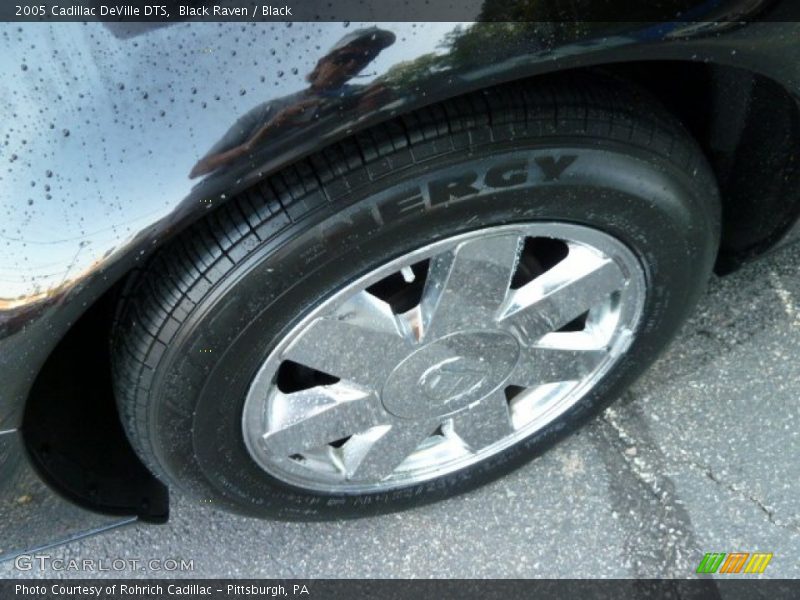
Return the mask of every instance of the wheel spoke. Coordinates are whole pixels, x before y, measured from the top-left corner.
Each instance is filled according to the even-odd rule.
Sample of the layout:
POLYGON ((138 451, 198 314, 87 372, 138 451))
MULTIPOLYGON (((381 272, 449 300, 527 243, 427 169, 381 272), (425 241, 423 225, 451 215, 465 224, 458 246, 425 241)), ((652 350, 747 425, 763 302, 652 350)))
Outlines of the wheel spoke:
POLYGON ((285 457, 324 445, 366 430, 388 419, 375 395, 339 382, 330 386, 320 386, 289 394, 277 393, 272 402, 270 414, 270 431, 263 435, 263 443, 268 452, 285 457))
POLYGON ((389 476, 423 441, 432 435, 439 423, 433 421, 421 423, 417 422, 397 421, 393 425, 382 427, 354 436, 343 447, 347 478, 354 481, 382 480, 389 476))
POLYGON ((524 350, 519 362, 509 379, 510 384, 526 387, 550 383, 579 380, 594 369, 606 355, 605 351, 601 349, 581 349, 538 346, 534 346, 524 350))
POLYGON ((431 261, 420 306, 422 332, 419 337, 436 337, 492 318, 505 299, 520 253, 522 239, 517 233, 490 237, 462 243, 451 251, 435 256, 431 261))
POLYGON ((507 400, 502 390, 498 390, 470 409, 455 416, 453 428, 456 435, 466 443, 472 451, 476 452, 489 445, 505 437, 514 431, 510 418, 507 400))
POLYGON ((283 358, 308 366, 333 376, 374 389, 378 389, 392 368, 412 350, 412 342, 402 332, 397 319, 388 304, 363 290, 352 297, 333 314, 316 320, 284 351, 283 358))
POLYGON ((535 341, 545 334, 559 329, 594 306, 606 300, 612 292, 621 290, 625 284, 624 274, 613 260, 604 258, 581 246, 571 245, 569 255, 555 266, 519 289, 512 291, 500 311, 500 321, 517 335, 519 339, 535 341))

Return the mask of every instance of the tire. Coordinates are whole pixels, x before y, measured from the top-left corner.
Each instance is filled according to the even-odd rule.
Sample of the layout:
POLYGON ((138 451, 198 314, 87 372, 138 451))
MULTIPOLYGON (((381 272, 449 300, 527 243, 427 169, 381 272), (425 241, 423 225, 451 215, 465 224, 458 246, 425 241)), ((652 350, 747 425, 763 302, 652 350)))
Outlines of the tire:
POLYGON ((537 456, 602 410, 654 360, 687 316, 707 282, 719 243, 720 209, 715 179, 702 153, 681 125, 644 92, 623 82, 586 75, 543 79, 531 85, 508 85, 443 102, 346 139, 286 169, 227 202, 172 241, 128 280, 118 309, 112 343, 115 390, 124 427, 140 457, 159 478, 202 501, 244 514, 291 520, 333 519, 387 512, 445 498, 491 481, 537 456), (589 229, 611 237, 634 256, 644 277, 641 310, 624 352, 586 393, 557 418, 485 459, 444 474, 390 487, 314 489, 263 467, 253 455, 243 432, 243 410, 252 382, 279 343, 327 299, 372 270, 432 242, 493 227, 553 222, 589 229))

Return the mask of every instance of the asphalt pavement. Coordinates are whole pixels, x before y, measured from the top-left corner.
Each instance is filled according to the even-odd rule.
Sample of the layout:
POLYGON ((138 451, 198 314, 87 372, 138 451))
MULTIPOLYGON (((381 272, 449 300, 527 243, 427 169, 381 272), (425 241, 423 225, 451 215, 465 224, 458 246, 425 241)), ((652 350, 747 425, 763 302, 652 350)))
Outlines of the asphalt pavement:
MULTIPOLYGON (((134 570, 99 573, 108 576, 264 577, 268 578, 479 577, 691 577, 706 552, 770 552, 774 555, 762 577, 800 577, 800 271, 800 246, 782 250, 727 277, 713 279, 695 315, 652 369, 599 419, 539 459, 502 480, 449 501, 397 514, 355 521, 311 524, 260 521, 222 513, 173 495, 171 521, 165 526, 138 524, 47 551, 52 557, 86 559, 192 560, 194 569, 182 573, 134 570)), ((18 572, 11 563, 0 564, 0 577, 38 576, 85 577, 87 573, 54 570, 18 572)))

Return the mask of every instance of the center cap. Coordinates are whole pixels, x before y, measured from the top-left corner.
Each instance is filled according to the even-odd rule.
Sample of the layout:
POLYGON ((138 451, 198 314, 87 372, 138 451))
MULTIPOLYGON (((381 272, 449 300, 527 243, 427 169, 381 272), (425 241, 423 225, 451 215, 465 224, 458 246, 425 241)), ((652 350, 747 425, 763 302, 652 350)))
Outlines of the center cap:
POLYGON ((382 390, 382 401, 387 411, 400 418, 415 419, 445 416, 463 409, 479 401, 494 391, 504 383, 516 365, 519 354, 519 346, 514 337, 506 333, 480 331, 455 333, 425 345, 402 361, 391 373, 382 390))

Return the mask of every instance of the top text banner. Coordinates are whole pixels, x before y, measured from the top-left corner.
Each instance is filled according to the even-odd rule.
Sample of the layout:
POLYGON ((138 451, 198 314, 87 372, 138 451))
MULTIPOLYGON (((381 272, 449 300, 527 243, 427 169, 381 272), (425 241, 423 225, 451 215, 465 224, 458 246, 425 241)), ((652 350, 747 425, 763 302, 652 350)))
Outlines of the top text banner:
POLYGON ((452 21, 543 22, 704 22, 763 20, 795 20, 800 16, 786 13, 785 7, 777 14, 770 10, 771 0, 660 0, 652 2, 633 0, 404 0, 393 2, 382 0, 159 0, 128 0, 115 3, 104 0, 4 0, 0 5, 0 21, 13 22, 70 22, 95 21, 133 23, 138 22, 227 21, 231 22, 296 21, 452 21))

